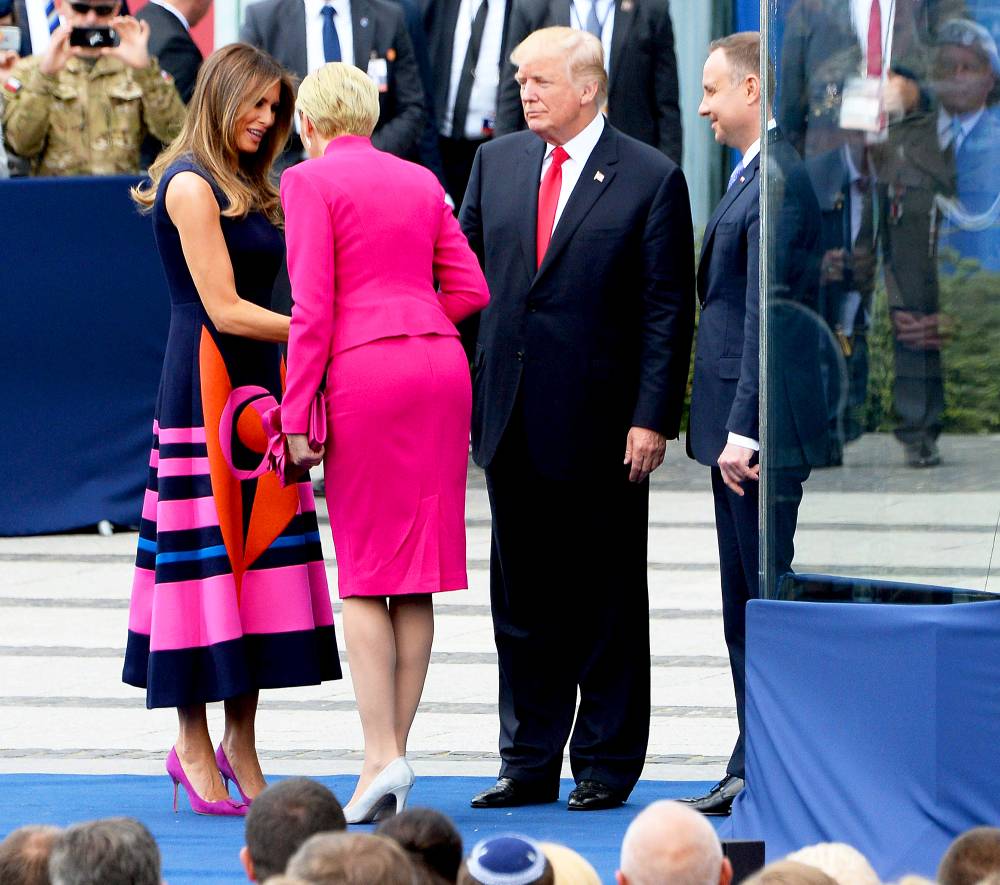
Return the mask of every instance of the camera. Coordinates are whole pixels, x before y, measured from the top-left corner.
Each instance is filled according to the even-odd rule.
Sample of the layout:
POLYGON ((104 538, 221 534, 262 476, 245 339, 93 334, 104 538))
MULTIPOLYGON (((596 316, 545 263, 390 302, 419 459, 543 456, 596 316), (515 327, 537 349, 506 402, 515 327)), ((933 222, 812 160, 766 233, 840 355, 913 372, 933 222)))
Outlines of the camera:
POLYGON ((119 43, 118 33, 112 27, 75 27, 70 31, 69 46, 90 49, 98 49, 108 47, 116 47, 119 43))

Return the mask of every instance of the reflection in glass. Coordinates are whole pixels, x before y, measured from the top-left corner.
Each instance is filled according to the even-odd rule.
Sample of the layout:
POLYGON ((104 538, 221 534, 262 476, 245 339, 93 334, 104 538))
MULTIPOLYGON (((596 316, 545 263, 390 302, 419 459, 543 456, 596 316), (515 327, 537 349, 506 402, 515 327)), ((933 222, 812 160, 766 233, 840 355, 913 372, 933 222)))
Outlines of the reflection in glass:
POLYGON ((784 143, 801 156, 814 199, 816 239, 810 253, 792 248, 810 225, 789 209, 789 181, 772 143, 764 147, 762 204, 767 292, 764 322, 764 582, 762 590, 773 595, 790 570, 1000 592, 1000 580, 989 572, 1000 567, 996 537, 1000 508, 1000 260, 1000 84, 1000 0, 772 0, 766 27, 778 77, 772 105, 784 143))

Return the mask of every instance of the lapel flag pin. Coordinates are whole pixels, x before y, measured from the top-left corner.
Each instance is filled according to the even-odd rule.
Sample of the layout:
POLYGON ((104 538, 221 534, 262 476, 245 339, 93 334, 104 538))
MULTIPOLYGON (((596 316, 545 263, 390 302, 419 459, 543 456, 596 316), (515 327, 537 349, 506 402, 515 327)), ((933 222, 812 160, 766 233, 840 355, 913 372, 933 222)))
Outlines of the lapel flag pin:
POLYGON ((628 13, 632 12, 634 8, 634 4, 633 0, 622 0, 621 7, 622 12, 628 13))
POLYGON ((601 171, 597 171, 594 176, 594 180, 600 183, 604 181, 605 176, 601 171))
POLYGON ((367 28, 369 24, 369 19, 366 17, 362 17, 359 23, 362 28, 367 28))

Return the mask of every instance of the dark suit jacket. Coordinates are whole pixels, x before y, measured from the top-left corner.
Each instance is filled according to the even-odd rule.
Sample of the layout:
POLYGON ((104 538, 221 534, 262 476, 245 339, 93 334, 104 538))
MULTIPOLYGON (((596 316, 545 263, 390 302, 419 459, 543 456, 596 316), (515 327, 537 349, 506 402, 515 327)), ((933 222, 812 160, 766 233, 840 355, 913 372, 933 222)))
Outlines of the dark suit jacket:
MULTIPOLYGON (((365 71, 372 56, 386 59, 388 67, 388 91, 379 94, 380 116, 372 140, 376 147, 402 157, 413 156, 425 125, 423 89, 402 7, 386 0, 352 0, 351 5, 355 65, 365 71)), ((302 0, 261 0, 246 7, 246 17, 241 33, 241 40, 263 48, 300 79, 306 77, 307 65, 305 10, 302 0)), ((296 135, 293 139, 293 150, 301 151, 301 143, 296 135)))
POLYGON ((185 104, 189 102, 194 89, 196 78, 203 60, 202 54, 189 33, 175 15, 154 3, 149 3, 136 14, 137 19, 148 22, 150 27, 149 53, 158 59, 161 69, 172 75, 179 93, 185 104))
MULTIPOLYGON (((732 432, 759 441, 759 327, 760 315, 759 264, 761 160, 760 153, 720 201, 705 230, 697 275, 700 310, 687 444, 689 454, 704 465, 714 467, 732 432)), ((820 361, 820 345, 823 323, 817 312, 820 211, 806 171, 797 155, 776 129, 769 134, 771 167, 767 182, 774 206, 772 288, 768 295, 772 336, 771 416, 773 421, 771 463, 784 467, 825 464, 828 451, 827 413, 820 361)))
MULTIPOLYGON (((860 239, 854 242, 852 224, 852 203, 856 198, 853 193, 850 172, 844 153, 845 148, 841 147, 810 158, 805 163, 821 211, 821 229, 819 249, 821 255, 832 250, 845 250, 850 266, 856 253, 859 257, 872 256, 875 249, 873 224, 867 242, 860 239)), ((859 291, 864 301, 864 308, 858 311, 855 327, 843 330, 848 336, 863 327, 865 310, 869 309, 873 290, 873 276, 855 275, 849 269, 842 279, 821 282, 819 293, 819 312, 832 330, 839 325, 844 302, 849 292, 859 291)))
POLYGON ((665 156, 606 125, 556 227, 541 267, 536 270, 537 195, 545 143, 530 131, 488 141, 478 151, 459 219, 483 265, 492 301, 482 315, 474 365, 473 448, 477 464, 491 464, 520 392, 528 447, 537 470, 557 480, 595 474, 615 476, 621 470, 628 427, 641 425, 674 438, 678 431, 687 378, 694 311, 693 236, 687 185, 679 167, 665 156))
MULTIPOLYGON (((427 33, 431 57, 435 59, 434 72, 434 98, 438 128, 447 109, 452 71, 453 55, 456 23, 462 0, 431 0, 424 15, 424 25, 427 33)), ((507 56, 509 52, 507 37, 513 0, 505 0, 504 37, 502 38, 498 63, 498 75, 502 75, 507 66, 507 56)))
POLYGON ((21 32, 21 37, 20 56, 26 57, 32 54, 32 46, 29 27, 26 0, 14 0, 14 8, 16 15, 16 19, 21 32))
MULTIPOLYGON (((682 129, 678 92, 678 80, 673 33, 668 0, 616 0, 609 75, 608 117, 611 124, 624 133, 655 147, 679 164, 682 157, 682 129)), ((510 52, 533 30, 554 25, 570 26, 571 21, 570 0, 513 0, 506 40, 510 52)), ((518 131, 525 128, 518 87, 514 79, 516 69, 509 61, 502 75, 496 134, 518 131)))
POLYGON ((434 99, 434 76, 429 53, 427 37, 424 28, 422 7, 414 0, 394 0, 403 9, 408 33, 411 39, 424 93, 425 124, 416 148, 411 153, 412 158, 433 172, 443 186, 447 189, 447 183, 439 150, 434 99))

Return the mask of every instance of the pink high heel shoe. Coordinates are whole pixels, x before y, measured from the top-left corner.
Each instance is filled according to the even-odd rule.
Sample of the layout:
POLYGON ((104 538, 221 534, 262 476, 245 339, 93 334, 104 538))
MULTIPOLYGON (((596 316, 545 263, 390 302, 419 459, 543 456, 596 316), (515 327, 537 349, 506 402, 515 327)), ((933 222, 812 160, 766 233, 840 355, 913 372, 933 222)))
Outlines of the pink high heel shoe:
POLYGON ((177 806, 178 786, 183 786, 187 794, 192 811, 198 814, 208 815, 245 816, 247 812, 247 805, 230 798, 216 801, 208 801, 204 799, 196 792, 183 769, 175 748, 172 748, 166 760, 166 770, 174 785, 174 796, 173 805, 174 813, 178 810, 177 806))
POLYGON ((231 780, 235 785, 245 805, 249 807, 253 801, 244 791, 238 780, 221 744, 217 747, 216 758, 216 762, 227 789, 231 780))

